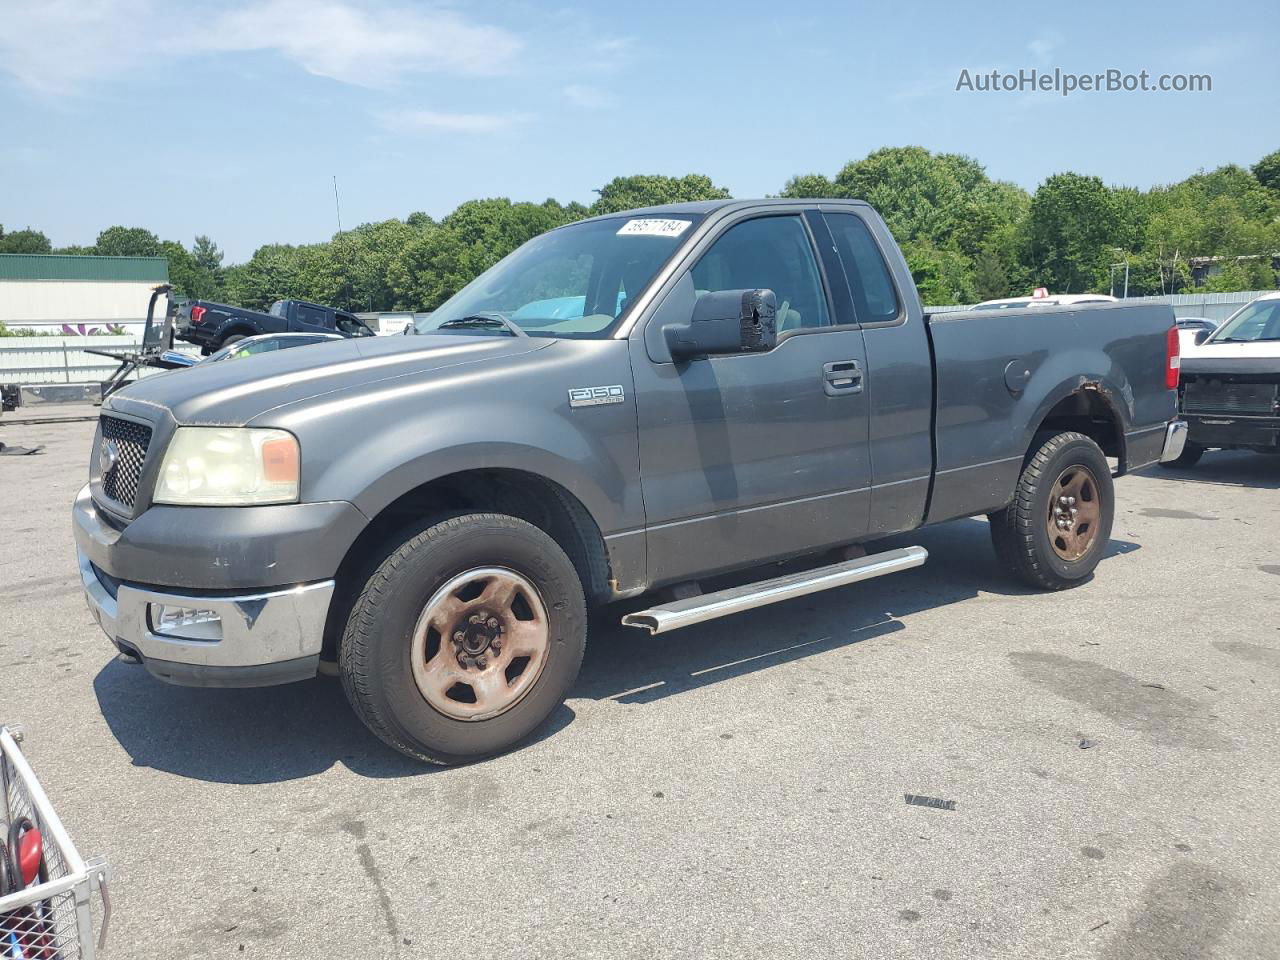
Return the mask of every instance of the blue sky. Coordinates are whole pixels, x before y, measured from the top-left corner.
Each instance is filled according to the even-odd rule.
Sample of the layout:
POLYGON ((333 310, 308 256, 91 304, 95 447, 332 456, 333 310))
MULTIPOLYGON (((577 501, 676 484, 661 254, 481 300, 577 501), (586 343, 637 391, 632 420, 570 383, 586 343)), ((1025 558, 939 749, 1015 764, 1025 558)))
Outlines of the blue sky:
POLYGON ((338 175, 344 226, 422 211, 441 217, 464 199, 486 196, 591 201, 592 190, 618 174, 703 172, 741 197, 775 192, 795 173, 827 173, 883 145, 915 144, 973 155, 995 176, 1032 188, 1046 176, 1067 169, 1100 175, 1108 182, 1146 187, 1229 162, 1248 164, 1280 146, 1275 7, 1258 1, 1219 9, 1174 0, 1156 6, 1073 3, 1042 12, 1025 3, 966 4, 771 2, 538 5, 526 2, 424 3, 401 0, 248 0, 194 3, 182 0, 0 0, 0 224, 43 229, 56 245, 89 243, 110 224, 141 225, 186 243, 207 232, 238 262, 264 242, 312 242, 336 229, 331 176, 338 175), (967 93, 954 90, 960 71, 1053 70, 1211 74, 1210 93, 967 93))

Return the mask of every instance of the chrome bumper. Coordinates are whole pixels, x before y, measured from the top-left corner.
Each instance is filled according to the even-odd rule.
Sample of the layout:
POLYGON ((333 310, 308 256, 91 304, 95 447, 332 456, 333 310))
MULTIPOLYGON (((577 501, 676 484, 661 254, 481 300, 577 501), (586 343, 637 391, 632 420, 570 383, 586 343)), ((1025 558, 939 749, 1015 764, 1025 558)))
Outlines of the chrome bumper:
POLYGON ((303 679, 316 674, 327 613, 334 588, 333 579, 289 588, 234 595, 196 593, 144 588, 120 583, 113 595, 83 552, 77 551, 85 600, 100 626, 118 648, 141 659, 151 673, 168 682, 199 686, 261 686, 303 679), (219 623, 186 630, 208 636, 204 639, 157 633, 154 628, 152 604, 216 613, 219 623))
POLYGON ((1164 446, 1160 458, 1160 463, 1169 462, 1178 458, 1183 452, 1188 436, 1188 424, 1182 420, 1173 420, 1167 425, 1164 446))

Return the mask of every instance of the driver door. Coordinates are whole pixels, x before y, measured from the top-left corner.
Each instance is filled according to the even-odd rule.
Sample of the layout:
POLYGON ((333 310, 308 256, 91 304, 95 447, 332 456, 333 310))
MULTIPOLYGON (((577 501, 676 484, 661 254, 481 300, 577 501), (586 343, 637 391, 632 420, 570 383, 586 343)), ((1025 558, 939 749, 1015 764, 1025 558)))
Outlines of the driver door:
POLYGON ((641 479, 646 513, 650 581, 657 585, 850 542, 868 532, 870 474, 867 409, 862 382, 865 359, 861 330, 846 316, 836 316, 808 225, 798 211, 735 220, 709 239, 695 262, 631 339, 639 423, 641 479), (653 359, 653 346, 666 322, 687 322, 697 297, 708 290, 772 288, 778 303, 778 344, 771 352, 718 356, 673 363, 653 359))

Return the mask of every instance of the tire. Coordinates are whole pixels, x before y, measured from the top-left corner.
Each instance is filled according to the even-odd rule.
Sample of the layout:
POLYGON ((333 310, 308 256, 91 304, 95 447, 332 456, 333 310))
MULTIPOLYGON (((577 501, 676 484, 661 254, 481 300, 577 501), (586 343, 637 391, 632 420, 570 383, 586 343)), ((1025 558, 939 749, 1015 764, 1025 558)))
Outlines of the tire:
POLYGON ((1167 462, 1161 462, 1160 466, 1166 469, 1187 468, 1194 466, 1201 458, 1205 451, 1204 447, 1187 441, 1181 454, 1176 458, 1167 462))
POLYGON ((346 694, 358 716, 386 744, 410 757, 437 764, 460 764, 504 752, 528 738, 561 705, 577 677, 586 644, 587 620, 583 588, 573 564, 552 537, 527 522, 503 514, 473 513, 438 521, 400 544, 376 569, 353 604, 339 648, 339 668, 346 694), (494 715, 469 717, 456 715, 484 704, 480 686, 449 686, 449 691, 472 691, 475 703, 441 696, 442 683, 428 684, 422 675, 438 668, 440 677, 478 681, 481 666, 494 672, 504 655, 516 666, 519 629, 543 635, 543 650, 534 658, 524 658, 526 671, 536 662, 536 675, 505 675, 497 698, 511 698, 509 690, 524 685, 519 697, 494 715), (495 654, 496 645, 468 660, 470 647, 453 641, 465 631, 483 631, 494 610, 477 617, 475 604, 485 604, 490 582, 482 574, 494 572, 522 585, 516 592, 521 599, 507 602, 507 615, 522 605, 534 614, 530 625, 504 619, 494 635, 507 642, 505 654, 495 654), (461 606, 457 631, 429 614, 449 604, 461 606), (485 589, 465 601, 466 592, 452 588, 459 581, 485 589))
POLYGON ((237 334, 231 334, 222 340, 213 348, 211 352, 216 352, 222 348, 240 341, 246 338, 245 335, 237 334))
MULTIPOLYGON (((1020 476, 1012 502, 1002 510, 989 515, 992 540, 999 561, 1011 575, 1036 588, 1057 591, 1078 585, 1091 575, 1105 552, 1114 520, 1114 490, 1109 465, 1100 447, 1090 438, 1074 431, 1055 434, 1038 433, 1020 476), (1074 489, 1074 484, 1081 481, 1093 493, 1089 496, 1079 490, 1079 526, 1066 531, 1050 533, 1052 511, 1058 506, 1062 490, 1074 489), (1086 530, 1085 513, 1089 514, 1086 530)), ((1076 525, 1078 515, 1074 512, 1061 518, 1076 525)), ((1061 504, 1064 511, 1077 508, 1061 504)))

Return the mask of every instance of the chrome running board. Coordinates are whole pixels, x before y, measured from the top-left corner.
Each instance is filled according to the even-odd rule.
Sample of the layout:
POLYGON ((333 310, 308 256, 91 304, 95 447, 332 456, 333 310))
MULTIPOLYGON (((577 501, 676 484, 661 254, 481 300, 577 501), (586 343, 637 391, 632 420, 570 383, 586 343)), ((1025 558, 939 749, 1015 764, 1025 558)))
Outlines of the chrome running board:
POLYGON ((621 619, 624 625, 647 629, 654 635, 778 602, 922 566, 928 558, 928 552, 921 546, 910 546, 793 574, 676 601, 626 615, 621 619))

